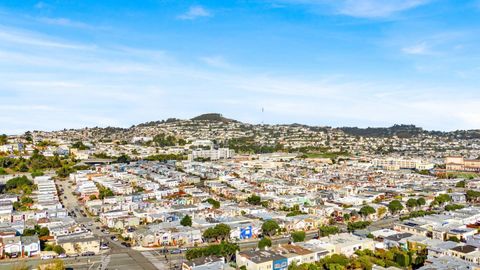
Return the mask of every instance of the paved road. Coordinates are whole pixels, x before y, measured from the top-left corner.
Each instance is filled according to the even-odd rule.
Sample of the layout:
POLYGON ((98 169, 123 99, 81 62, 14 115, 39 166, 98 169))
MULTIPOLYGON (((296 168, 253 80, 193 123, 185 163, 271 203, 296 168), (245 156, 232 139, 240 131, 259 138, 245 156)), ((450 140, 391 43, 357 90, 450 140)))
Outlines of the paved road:
MULTIPOLYGON (((69 211, 74 210, 77 216, 75 219, 79 224, 83 224, 87 228, 91 230, 93 234, 99 237, 103 243, 107 243, 111 249, 106 253, 112 255, 107 267, 112 270, 112 265, 118 264, 118 261, 122 261, 126 260, 131 261, 136 265, 140 267, 139 269, 154 270, 159 269, 138 251, 122 246, 119 241, 114 241, 109 238, 113 235, 101 232, 101 223, 95 221, 95 218, 87 216, 85 218, 80 210, 85 210, 83 206, 79 204, 77 198, 74 194, 73 196, 74 186, 67 181, 56 181, 59 190, 63 190, 63 195, 61 195, 62 202, 65 208, 69 211)), ((124 268, 127 269, 137 269, 135 268, 124 268)))

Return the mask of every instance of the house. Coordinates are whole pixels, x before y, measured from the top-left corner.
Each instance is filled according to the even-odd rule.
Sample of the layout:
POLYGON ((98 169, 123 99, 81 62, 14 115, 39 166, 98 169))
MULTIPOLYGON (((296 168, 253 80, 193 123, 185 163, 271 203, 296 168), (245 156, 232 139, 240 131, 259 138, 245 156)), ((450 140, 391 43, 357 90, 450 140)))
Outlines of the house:
POLYGON ((240 267, 245 266, 247 270, 284 270, 288 269, 288 259, 271 251, 265 250, 260 250, 258 251, 253 250, 249 251, 237 252, 236 261, 237 266, 240 267))
POLYGON ((333 245, 334 253, 341 254, 345 254, 343 255, 349 256, 353 255, 357 250, 361 250, 365 249, 374 250, 375 248, 375 244, 373 240, 369 238, 365 238, 357 236, 347 233, 343 233, 335 235, 331 235, 327 237, 323 237, 318 240, 333 245))
POLYGON ((61 236, 57 237, 56 241, 57 245, 59 245, 64 249, 66 254, 80 254, 84 252, 90 252, 99 253, 100 249, 100 242, 98 238, 94 236, 79 237, 74 235, 67 236, 61 236))
POLYGON ((3 252, 6 256, 10 257, 15 256, 20 256, 22 251, 21 237, 19 236, 14 236, 16 237, 12 237, 4 238, 2 239, 3 247, 3 252))
POLYGON ((460 245, 450 249, 450 256, 462 259, 463 260, 477 264, 479 264, 480 262, 480 253, 477 247, 469 245, 460 245))
POLYGON ((40 243, 39 239, 37 235, 32 235, 34 236, 21 236, 21 243, 23 251, 23 256, 25 256, 29 257, 34 256, 40 253, 41 249, 40 248, 40 243))
POLYGON ((425 261, 425 265, 418 269, 421 270, 449 270, 453 269, 460 270, 479 270, 480 268, 479 266, 473 263, 462 260, 461 259, 450 256, 442 256, 444 257, 436 258, 429 258, 425 261))
POLYGON ((187 261, 188 262, 183 262, 182 266, 182 270, 221 270, 225 268, 225 259, 222 257, 202 257, 204 258, 199 258, 187 261))
POLYGON ((287 258, 288 265, 289 265, 294 262, 296 262, 298 266, 299 265, 305 263, 311 263, 315 262, 316 257, 316 253, 315 252, 302 247, 297 245, 287 244, 282 244, 284 245, 279 245, 272 248, 271 251, 283 256, 287 258))

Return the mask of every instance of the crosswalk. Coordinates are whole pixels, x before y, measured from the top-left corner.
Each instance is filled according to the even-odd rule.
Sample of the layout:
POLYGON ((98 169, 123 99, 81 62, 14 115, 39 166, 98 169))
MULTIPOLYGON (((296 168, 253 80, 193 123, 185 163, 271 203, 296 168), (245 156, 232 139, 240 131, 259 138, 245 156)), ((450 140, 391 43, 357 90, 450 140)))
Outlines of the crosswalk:
POLYGON ((165 261, 161 261, 152 251, 145 251, 140 253, 152 264, 158 269, 163 269, 161 270, 168 269, 168 266, 165 261))

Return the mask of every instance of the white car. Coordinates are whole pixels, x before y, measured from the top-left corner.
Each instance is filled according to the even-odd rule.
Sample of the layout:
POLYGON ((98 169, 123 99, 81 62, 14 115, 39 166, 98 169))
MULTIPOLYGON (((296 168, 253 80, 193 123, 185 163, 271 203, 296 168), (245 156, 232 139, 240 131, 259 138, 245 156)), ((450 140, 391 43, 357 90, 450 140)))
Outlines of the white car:
POLYGON ((67 255, 63 253, 59 255, 58 254, 58 258, 67 258, 67 255))
POLYGON ((41 258, 42 260, 46 260, 53 259, 53 256, 51 255, 45 255, 41 256, 41 258))

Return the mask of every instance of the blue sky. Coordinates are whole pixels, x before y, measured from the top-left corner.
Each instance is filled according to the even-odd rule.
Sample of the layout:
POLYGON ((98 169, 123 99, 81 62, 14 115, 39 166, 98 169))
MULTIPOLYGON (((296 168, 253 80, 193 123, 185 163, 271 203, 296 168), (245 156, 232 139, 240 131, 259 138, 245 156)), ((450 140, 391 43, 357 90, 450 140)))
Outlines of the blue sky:
POLYGON ((299 123, 336 126, 387 126, 397 123, 412 123, 428 129, 445 130, 480 128, 480 1, 414 0, 289 0, 195 1, 155 0, 148 1, 92 0, 64 1, 56 0, 32 1, 2 0, 0 4, 0 133, 19 133, 28 130, 47 130, 93 126, 128 126, 142 122, 172 117, 189 118, 205 112, 218 112, 232 118, 251 123, 299 123))

